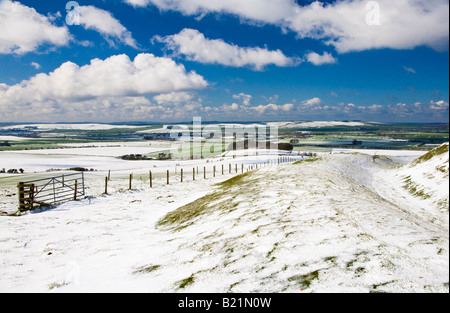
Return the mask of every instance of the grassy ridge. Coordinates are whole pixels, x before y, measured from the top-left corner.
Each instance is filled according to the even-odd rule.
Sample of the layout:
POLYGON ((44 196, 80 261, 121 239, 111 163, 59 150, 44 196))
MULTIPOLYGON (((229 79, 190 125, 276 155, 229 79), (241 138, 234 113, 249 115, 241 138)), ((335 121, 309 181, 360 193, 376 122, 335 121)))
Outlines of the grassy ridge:
POLYGON ((238 187, 241 191, 245 184, 249 182, 248 177, 252 174, 248 172, 232 178, 224 182, 217 184, 219 188, 215 191, 191 203, 179 208, 176 210, 169 213, 157 223, 157 227, 166 227, 171 228, 175 231, 181 230, 194 224, 195 219, 207 213, 233 208, 237 206, 237 204, 232 205, 230 199, 235 194, 234 189, 238 187))
POLYGON ((441 155, 445 153, 449 152, 449 144, 447 143, 433 150, 414 161, 414 163, 412 164, 416 165, 427 161, 433 158, 433 157, 441 155))

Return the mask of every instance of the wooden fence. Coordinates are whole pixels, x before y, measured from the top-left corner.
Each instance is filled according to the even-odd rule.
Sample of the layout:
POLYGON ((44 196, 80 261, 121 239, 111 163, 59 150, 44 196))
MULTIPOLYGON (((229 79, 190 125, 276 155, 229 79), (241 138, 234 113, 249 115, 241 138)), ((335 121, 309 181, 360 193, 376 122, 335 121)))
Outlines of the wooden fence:
MULTIPOLYGON (((191 169, 193 171, 186 171, 182 168, 175 168, 175 175, 168 170, 164 173, 159 173, 160 179, 161 177, 165 180, 160 184, 165 185, 169 185, 175 182, 187 182, 186 175, 192 175, 192 181, 196 181, 200 179, 216 178, 221 173, 222 176, 229 174, 242 174, 246 171, 252 171, 265 166, 282 164, 288 162, 294 162, 298 160, 298 158, 290 157, 279 157, 279 158, 261 163, 247 164, 247 168, 245 168, 244 164, 238 165, 229 163, 226 167, 226 164, 222 164, 218 168, 217 165, 210 167, 210 171, 207 171, 207 167, 199 168, 198 166, 191 169)), ((149 187, 152 188, 156 186, 155 181, 156 173, 150 170, 148 174, 149 183, 149 187)), ((105 179, 105 188, 104 194, 108 194, 108 182, 111 181, 111 170, 109 170, 108 175, 105 179)), ((128 190, 132 190, 134 185, 133 183, 134 175, 130 173, 128 180, 128 190)), ((142 175, 140 175, 141 179, 142 181, 142 175)))
MULTIPOLYGON (((51 206, 65 202, 80 199, 85 197, 85 180, 84 173, 71 174, 31 181, 18 183, 19 197, 19 211, 33 210, 37 206, 51 206)), ((214 178, 218 175, 237 174, 258 169, 264 166, 276 165, 288 162, 294 162, 297 158, 289 157, 281 157, 263 163, 255 164, 248 164, 246 169, 243 163, 239 168, 238 164, 227 164, 221 164, 221 167, 213 166, 212 171, 208 173, 214 178)), ((192 168, 192 181, 199 180, 202 174, 204 180, 209 178, 207 174, 207 168, 203 166, 203 171, 197 167, 192 168)), ((182 183, 188 181, 183 177, 186 173, 183 168, 179 173, 175 172, 178 180, 182 183)), ((153 188, 155 184, 154 179, 156 174, 149 170, 149 187, 153 188)), ((169 170, 166 171, 166 185, 170 185, 175 179, 171 175, 169 170)), ((111 179, 111 171, 108 171, 108 176, 105 177, 105 190, 104 194, 108 194, 108 183, 111 179)), ((133 174, 129 175, 128 189, 132 191, 133 185, 133 174)))

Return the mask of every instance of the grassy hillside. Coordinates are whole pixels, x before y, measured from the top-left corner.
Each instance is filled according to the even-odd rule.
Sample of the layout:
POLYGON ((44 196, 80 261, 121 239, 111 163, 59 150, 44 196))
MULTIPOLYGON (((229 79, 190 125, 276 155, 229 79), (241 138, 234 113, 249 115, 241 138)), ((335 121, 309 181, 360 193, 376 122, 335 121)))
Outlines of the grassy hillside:
MULTIPOLYGON (((352 291, 383 292, 407 290, 412 286, 416 290, 427 290, 420 278, 431 274, 435 269, 429 260, 448 255, 448 234, 424 221, 419 222, 418 217, 382 197, 370 188, 372 173, 381 170, 380 165, 365 155, 344 155, 340 156, 327 156, 293 164, 259 170, 239 176, 217 185, 215 190, 204 197, 167 214, 157 222, 158 230, 171 232, 178 237, 195 236, 195 243, 183 246, 199 253, 195 259, 213 263, 185 277, 191 282, 186 288, 193 292, 207 277, 218 275, 223 279, 220 290, 231 292, 293 291, 352 291), (421 251, 431 235, 440 254, 424 252, 418 254, 412 251, 421 251)), ((433 288, 447 288, 443 280, 441 285, 432 283, 433 288)))
POLYGON ((413 165, 415 165, 428 161, 437 156, 439 156, 447 153, 448 155, 449 149, 449 143, 445 143, 439 147, 429 152, 423 156, 419 158, 413 162, 413 165))
POLYGON ((401 177, 404 183, 403 187, 416 197, 425 200, 429 200, 433 206, 435 206, 444 211, 449 211, 449 194, 448 190, 449 186, 449 144, 446 143, 417 159, 401 171, 401 177))

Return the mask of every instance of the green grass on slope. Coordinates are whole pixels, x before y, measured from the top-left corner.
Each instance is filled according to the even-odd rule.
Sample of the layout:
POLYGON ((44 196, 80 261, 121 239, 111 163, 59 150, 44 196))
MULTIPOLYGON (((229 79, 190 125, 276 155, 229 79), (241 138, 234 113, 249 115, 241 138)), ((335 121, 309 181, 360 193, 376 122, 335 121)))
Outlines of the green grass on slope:
POLYGON ((449 152, 449 144, 447 143, 433 150, 419 158, 414 161, 413 164, 416 165, 427 161, 433 158, 433 157, 441 155, 445 153, 449 152))
MULTIPOLYGON (((193 202, 177 209, 169 213, 158 222, 157 227, 167 227, 172 228, 176 231, 183 229, 191 225, 193 225, 196 218, 206 213, 221 210, 230 209, 230 201, 232 199, 242 192, 245 184, 249 182, 248 177, 251 176, 250 172, 234 177, 224 182, 217 184, 218 189, 215 191, 193 202), (239 189, 238 193, 233 189, 239 189)), ((236 207, 240 203, 235 203, 231 208, 236 207)))

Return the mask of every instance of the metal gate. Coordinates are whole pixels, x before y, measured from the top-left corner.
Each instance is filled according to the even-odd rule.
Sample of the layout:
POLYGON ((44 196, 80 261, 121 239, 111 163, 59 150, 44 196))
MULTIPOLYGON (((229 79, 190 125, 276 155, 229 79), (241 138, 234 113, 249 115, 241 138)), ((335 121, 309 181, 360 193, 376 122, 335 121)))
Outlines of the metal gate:
POLYGON ((84 173, 77 173, 75 174, 64 175, 49 178, 19 183, 18 185, 19 191, 19 209, 22 211, 30 210, 34 209, 35 205, 44 206, 52 206, 61 203, 77 199, 85 195, 84 173))

